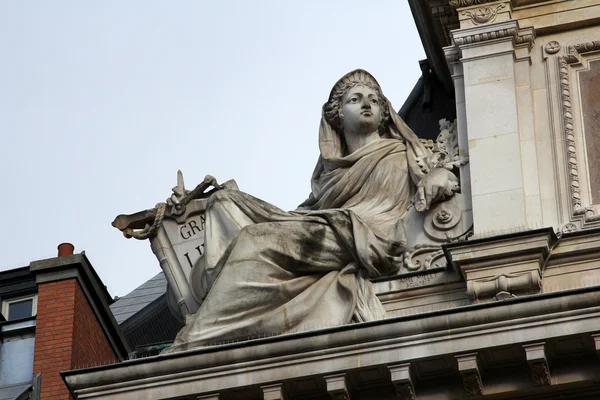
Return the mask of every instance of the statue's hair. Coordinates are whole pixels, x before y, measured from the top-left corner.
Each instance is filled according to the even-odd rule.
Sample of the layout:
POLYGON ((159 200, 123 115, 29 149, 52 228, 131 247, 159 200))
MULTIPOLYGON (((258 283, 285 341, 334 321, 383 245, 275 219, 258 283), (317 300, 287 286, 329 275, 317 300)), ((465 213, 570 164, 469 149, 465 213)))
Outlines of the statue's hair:
POLYGON ((342 107, 342 103, 344 94, 355 86, 362 85, 368 87, 374 91, 375 91, 379 99, 381 110, 381 122, 379 126, 379 131, 380 135, 385 135, 387 132, 390 116, 390 111, 388 107, 388 103, 379 86, 373 82, 357 81, 351 81, 349 82, 337 85, 332 91, 329 100, 323 105, 325 119, 333 128, 339 132, 342 132, 342 122, 340 118, 340 111, 342 107))

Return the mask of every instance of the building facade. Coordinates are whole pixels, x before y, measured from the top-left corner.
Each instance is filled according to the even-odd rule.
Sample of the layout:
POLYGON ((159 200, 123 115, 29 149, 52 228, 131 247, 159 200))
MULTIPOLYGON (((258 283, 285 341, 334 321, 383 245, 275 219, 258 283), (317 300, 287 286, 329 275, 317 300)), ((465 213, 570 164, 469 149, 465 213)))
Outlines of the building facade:
POLYGON ((400 113, 420 137, 431 140, 432 121, 455 118, 459 153, 470 161, 460 169, 462 194, 474 234, 445 244, 435 255, 416 245, 405 256, 415 260, 402 274, 374 281, 375 289, 387 312, 388 319, 329 328, 316 326, 309 331, 206 346, 190 350, 64 372, 63 377, 76 398, 85 399, 432 399, 600 399, 600 182, 596 177, 600 83, 600 0, 410 0, 411 7, 427 55, 422 77, 400 113))

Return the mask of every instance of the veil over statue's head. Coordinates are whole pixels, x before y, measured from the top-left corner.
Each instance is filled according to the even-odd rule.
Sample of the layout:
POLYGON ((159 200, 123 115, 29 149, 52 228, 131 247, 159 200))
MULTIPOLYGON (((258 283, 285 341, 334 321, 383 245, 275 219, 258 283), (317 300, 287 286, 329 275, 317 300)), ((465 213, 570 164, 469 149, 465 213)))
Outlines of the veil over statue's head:
POLYGON ((376 93, 379 99, 381 107, 381 114, 382 116, 379 127, 379 132, 381 136, 385 137, 388 131, 390 112, 388 102, 383 93, 379 84, 371 74, 364 70, 359 69, 351 72, 345 75, 335 84, 330 93, 328 101, 323 105, 323 114, 326 120, 332 128, 341 133, 342 129, 342 122, 340 118, 340 111, 343 105, 343 97, 352 88, 360 85, 368 87, 376 93))
POLYGON ((428 171, 423 160, 427 154, 425 147, 414 133, 395 111, 389 100, 385 96, 377 80, 368 72, 362 69, 357 69, 346 74, 336 82, 331 91, 328 100, 323 106, 319 134, 319 140, 320 156, 313 174, 313 182, 321 177, 322 173, 336 168, 339 164, 340 159, 345 159, 352 156, 347 154, 341 123, 339 111, 342 106, 343 97, 346 92, 356 86, 361 85, 368 87, 378 95, 381 106, 381 121, 378 129, 380 137, 400 140, 406 144, 407 150, 407 156, 411 174, 417 183, 428 171))

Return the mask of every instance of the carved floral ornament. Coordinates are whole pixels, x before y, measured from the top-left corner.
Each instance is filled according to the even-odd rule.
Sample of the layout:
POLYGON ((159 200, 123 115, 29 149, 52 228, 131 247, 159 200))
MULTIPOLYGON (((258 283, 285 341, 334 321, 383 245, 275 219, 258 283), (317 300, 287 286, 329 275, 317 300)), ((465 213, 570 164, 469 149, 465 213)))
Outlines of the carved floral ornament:
POLYGON ((497 0, 449 0, 449 5, 456 8, 466 7, 474 5, 484 4, 495 1, 497 0))
POLYGON ((492 22, 496 19, 498 12, 502 9, 506 7, 504 4, 499 4, 494 6, 488 6, 480 8, 474 11, 463 11, 462 15, 468 16, 475 25, 478 25, 492 22))
POLYGON ((548 54, 555 54, 559 52, 560 50, 560 43, 557 41, 552 41, 548 43, 547 43, 545 47, 545 52, 548 54))
MULTIPOLYGON (((569 65, 576 64, 581 62, 579 56, 586 53, 600 51, 600 41, 592 41, 574 45, 568 47, 565 55, 558 57, 559 70, 560 78, 562 115, 563 119, 563 129, 568 167, 569 181, 570 183, 569 188, 571 196, 572 216, 582 218, 584 223, 596 223, 600 221, 600 215, 595 212, 591 207, 584 206, 582 202, 579 177, 579 169, 577 153, 577 145, 575 139, 574 119, 569 71, 569 65)), ((572 231, 578 227, 572 223, 567 225, 563 228, 567 233, 572 231)))

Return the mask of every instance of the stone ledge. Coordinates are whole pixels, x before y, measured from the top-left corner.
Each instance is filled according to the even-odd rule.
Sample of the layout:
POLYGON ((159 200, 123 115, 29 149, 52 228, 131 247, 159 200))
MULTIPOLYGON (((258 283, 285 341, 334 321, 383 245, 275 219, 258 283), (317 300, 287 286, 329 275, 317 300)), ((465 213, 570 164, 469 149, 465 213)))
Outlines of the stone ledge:
POLYGON ((63 376, 73 393, 92 399, 136 399, 141 392, 149 399, 168 397, 174 393, 186 395, 249 385, 259 385, 314 374, 329 375, 356 368, 403 363, 436 356, 470 353, 491 347, 538 342, 569 335, 597 333, 597 327, 600 320, 600 287, 554 294, 543 294, 510 300, 500 303, 486 303, 407 318, 401 318, 275 337, 181 352, 84 370, 63 372, 63 376))

